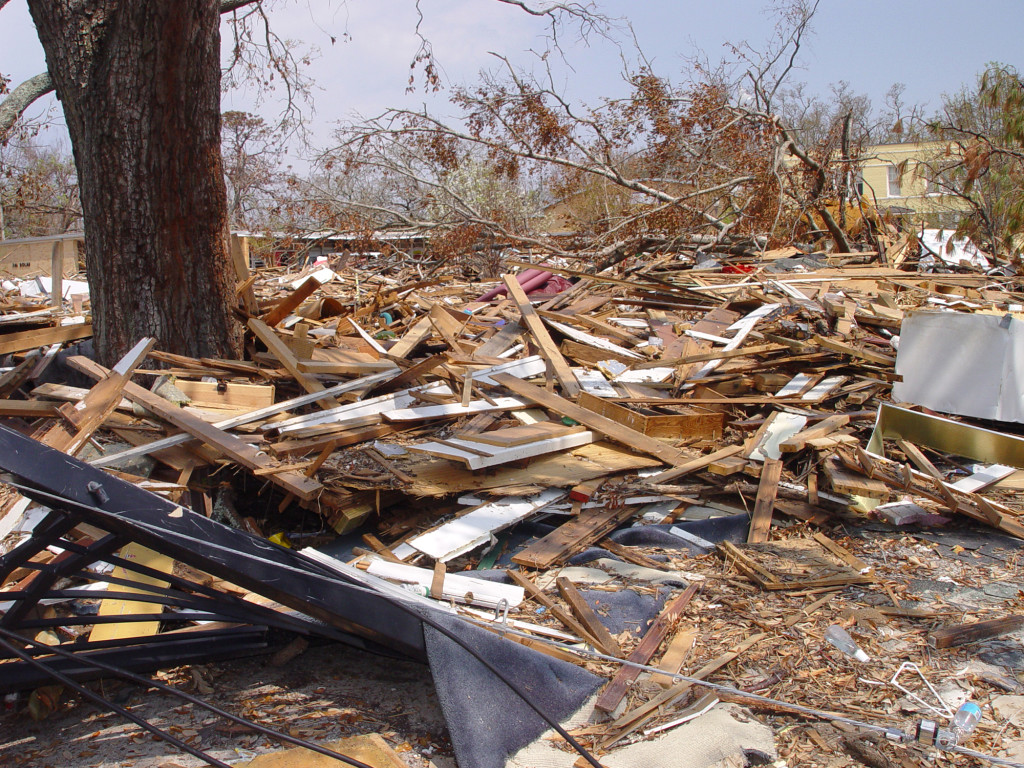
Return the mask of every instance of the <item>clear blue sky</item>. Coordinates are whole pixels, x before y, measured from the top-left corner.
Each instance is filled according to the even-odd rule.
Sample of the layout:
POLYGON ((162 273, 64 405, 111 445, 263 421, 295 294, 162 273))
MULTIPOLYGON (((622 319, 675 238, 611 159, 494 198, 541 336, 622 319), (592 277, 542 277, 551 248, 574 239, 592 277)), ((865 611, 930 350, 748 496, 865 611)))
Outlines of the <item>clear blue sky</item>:
MULTIPOLYGON (((846 79, 857 93, 866 93, 878 107, 892 82, 905 83, 907 102, 925 102, 931 110, 940 105, 941 95, 971 81, 988 60, 999 60, 1024 69, 1020 38, 1024 25, 1024 4, 1019 0, 976 0, 970 3, 929 0, 822 0, 793 82, 806 81, 811 91, 825 93, 831 83, 846 79)), ((313 122, 315 137, 326 142, 332 125, 357 113, 369 114, 426 100, 443 108, 443 100, 405 92, 410 62, 418 46, 414 33, 417 20, 414 0, 273 0, 272 17, 279 35, 321 49, 309 70, 319 85, 313 122)), ((755 0, 599 0, 597 6, 609 16, 628 18, 645 53, 659 71, 675 76, 699 51, 713 61, 727 54, 725 43, 745 41, 760 49, 773 34, 772 5, 755 0)), ((450 81, 471 82, 481 67, 492 66, 488 50, 503 53, 525 67, 537 61, 529 51, 543 47, 544 23, 493 0, 420 0, 425 19, 422 27, 450 81)), ((562 81, 569 94, 591 100, 620 88, 620 51, 600 39, 588 46, 578 43, 570 29, 563 40, 570 71, 560 63, 562 81)), ((0 13, 0 71, 17 82, 42 70, 45 63, 23 0, 12 0, 0 13)), ((252 109, 252 98, 244 94, 225 97, 225 108, 252 109)), ((258 110, 269 118, 276 110, 272 101, 258 110)))

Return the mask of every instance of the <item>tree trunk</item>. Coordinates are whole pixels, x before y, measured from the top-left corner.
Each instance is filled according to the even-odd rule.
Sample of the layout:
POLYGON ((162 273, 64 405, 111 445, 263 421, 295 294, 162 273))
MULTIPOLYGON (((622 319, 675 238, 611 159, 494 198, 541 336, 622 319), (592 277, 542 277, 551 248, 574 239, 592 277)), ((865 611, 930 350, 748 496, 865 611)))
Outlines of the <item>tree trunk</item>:
POLYGON ((220 152, 220 65, 219 0, 29 0, 29 5, 68 126, 78 173, 84 219, 87 267, 97 351, 101 360, 109 365, 145 335, 157 338, 161 349, 190 356, 235 356, 240 348, 241 330, 232 313, 234 277, 227 247, 227 207, 220 152))

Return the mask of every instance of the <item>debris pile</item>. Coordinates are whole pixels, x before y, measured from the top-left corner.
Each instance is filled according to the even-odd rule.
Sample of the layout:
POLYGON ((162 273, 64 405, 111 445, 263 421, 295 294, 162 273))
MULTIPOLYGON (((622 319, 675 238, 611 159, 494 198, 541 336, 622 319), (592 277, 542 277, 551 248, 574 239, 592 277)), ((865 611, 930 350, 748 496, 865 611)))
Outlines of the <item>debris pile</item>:
POLYGON ((459 766, 621 764, 670 765, 709 728, 737 728, 735 751, 795 764, 919 765, 940 748, 951 764, 969 765, 974 752, 1020 763, 1024 608, 1018 556, 1024 544, 1024 438, 1015 367, 1021 307, 1019 280, 965 266, 957 272, 918 272, 905 238, 875 262, 782 250, 763 254, 668 254, 593 275, 564 263, 504 262, 509 274, 489 283, 461 283, 456 275, 382 274, 360 266, 263 269, 238 285, 248 332, 246 360, 193 359, 161 352, 146 338, 109 370, 82 354, 60 352, 60 365, 97 382, 89 388, 43 381, 62 344, 89 336, 88 306, 24 297, 12 283, 0 304, 0 353, 13 356, 0 376, 0 469, 10 474, 0 513, 4 692, 32 690, 101 676, 107 663, 139 672, 261 651, 298 633, 426 662, 435 678, 459 766), (472 723, 509 718, 508 733, 484 740, 472 723), (772 731, 741 729, 750 712, 772 731))

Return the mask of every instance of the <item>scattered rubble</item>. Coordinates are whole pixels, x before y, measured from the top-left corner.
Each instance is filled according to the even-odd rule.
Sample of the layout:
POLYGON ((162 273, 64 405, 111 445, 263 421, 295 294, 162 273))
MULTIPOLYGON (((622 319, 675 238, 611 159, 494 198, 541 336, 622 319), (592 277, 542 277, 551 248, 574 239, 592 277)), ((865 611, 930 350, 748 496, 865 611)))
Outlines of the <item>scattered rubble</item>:
MULTIPOLYGON (((304 654, 304 638, 327 639, 428 664, 459 765, 676 765, 680 749, 719 732, 721 750, 694 751, 689 766, 774 761, 776 765, 924 765, 941 749, 946 764, 975 765, 987 755, 1015 765, 1022 753, 1024 462, 1019 388, 1014 377, 1021 301, 1019 280, 968 262, 922 273, 905 237, 875 262, 872 255, 732 252, 653 256, 594 275, 564 262, 506 261, 502 280, 465 283, 453 272, 380 274, 367 265, 271 268, 238 278, 249 333, 247 360, 192 359, 161 352, 146 338, 111 370, 63 346, 90 336, 87 295, 60 302, 8 280, 0 306, 0 468, 11 482, 0 490, 0 638, 11 717, 45 716, 102 692, 112 666, 141 674, 276 650, 285 665, 304 654), (825 639, 834 624, 846 630, 862 654, 846 655, 825 639), (95 385, 76 387, 43 373, 58 361, 95 385), (953 717, 968 700, 981 706, 982 720, 967 731, 953 717)), ((415 747, 368 764, 410 766, 415 747)), ((197 765, 206 741, 185 738, 195 751, 174 760, 197 765)), ((296 745, 328 735, 303 732, 296 745)))

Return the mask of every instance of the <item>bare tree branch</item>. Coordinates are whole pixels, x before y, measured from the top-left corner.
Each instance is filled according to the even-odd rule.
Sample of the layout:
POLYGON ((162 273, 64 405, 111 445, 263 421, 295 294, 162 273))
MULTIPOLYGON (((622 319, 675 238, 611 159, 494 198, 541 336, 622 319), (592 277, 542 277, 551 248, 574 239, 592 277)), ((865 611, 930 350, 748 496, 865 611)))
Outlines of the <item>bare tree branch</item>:
POLYGON ((5 139, 17 121, 28 107, 41 97, 54 90, 52 81, 48 73, 44 72, 25 81, 11 91, 8 95, 0 104, 0 143, 5 139))

